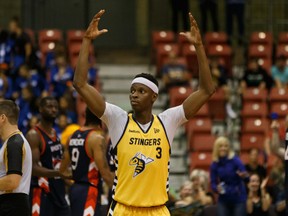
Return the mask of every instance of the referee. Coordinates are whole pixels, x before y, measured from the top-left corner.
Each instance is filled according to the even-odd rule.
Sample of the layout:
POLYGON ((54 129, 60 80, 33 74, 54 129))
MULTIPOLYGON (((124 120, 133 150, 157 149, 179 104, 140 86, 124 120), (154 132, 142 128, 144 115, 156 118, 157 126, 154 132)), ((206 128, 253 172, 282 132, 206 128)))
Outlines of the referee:
POLYGON ((9 100, 2 100, 0 103, 0 137, 3 141, 3 145, 0 151, 0 216, 27 216, 31 215, 29 205, 29 192, 31 176, 32 164, 31 150, 29 144, 23 135, 19 130, 17 124, 18 123, 19 109, 13 101, 9 100))

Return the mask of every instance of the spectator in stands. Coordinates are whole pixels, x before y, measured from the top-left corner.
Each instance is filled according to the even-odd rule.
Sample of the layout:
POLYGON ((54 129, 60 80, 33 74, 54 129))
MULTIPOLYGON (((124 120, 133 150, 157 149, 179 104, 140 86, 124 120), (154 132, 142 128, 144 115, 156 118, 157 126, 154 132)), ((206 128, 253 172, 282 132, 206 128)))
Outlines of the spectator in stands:
POLYGON ((244 92, 246 88, 250 88, 253 87, 261 89, 269 89, 271 88, 273 84, 273 80, 272 79, 268 74, 266 70, 261 67, 258 63, 258 62, 257 58, 252 58, 248 60, 248 64, 247 68, 244 73, 244 75, 240 83, 240 87, 239 92, 242 93, 244 92))
POLYGON ((208 16, 208 12, 210 12, 212 25, 213 25, 213 31, 216 32, 219 30, 218 17, 218 1, 216 0, 199 0, 199 4, 201 15, 201 25, 203 34, 205 34, 207 31, 208 20, 207 17, 208 16))
MULTIPOLYGON (((276 210, 278 214, 278 216, 284 216, 288 215, 288 208, 286 208, 285 191, 286 190, 287 191, 284 184, 285 180, 285 169, 284 165, 285 153, 285 149, 283 143, 286 142, 285 146, 286 144, 287 146, 288 139, 287 135, 285 138, 285 134, 284 132, 284 136, 281 137, 280 125, 277 119, 274 119, 271 124, 272 134, 270 145, 272 153, 273 153, 279 157, 275 162, 270 174, 270 178, 273 182, 274 184, 272 197, 276 206, 276 210)), ((286 135, 288 131, 288 115, 286 115, 285 123, 286 131, 286 135)))
POLYGON ((202 206, 211 205, 213 204, 213 194, 208 192, 209 174, 204 170, 199 169, 195 169, 191 172, 190 177, 191 182, 192 180, 192 194, 193 202, 197 202, 201 203, 202 206))
POLYGON ((244 180, 248 180, 249 175, 246 171, 244 166, 238 156, 236 156, 230 145, 229 140, 225 137, 221 136, 216 139, 213 147, 212 158, 213 161, 210 168, 210 173, 212 190, 219 195, 218 199, 217 210, 217 214, 220 216, 241 216, 246 215, 246 203, 247 197, 245 185, 244 180))
POLYGON ((269 176, 273 184, 272 190, 271 192, 272 198, 275 202, 274 203, 276 206, 276 210, 278 213, 278 215, 284 216, 285 214, 285 210, 286 206, 285 201, 285 173, 284 160, 281 158, 277 158, 277 159, 274 163, 269 176))
POLYGON ((54 128, 56 132, 58 137, 61 139, 61 135, 62 133, 65 129, 69 123, 67 117, 65 113, 60 113, 55 121, 56 124, 55 124, 54 128))
POLYGON ((175 202, 175 206, 178 207, 182 206, 186 206, 192 203, 193 202, 192 193, 192 182, 188 181, 184 182, 182 186, 180 188, 180 198, 179 200, 175 202))
POLYGON ((226 0, 226 30, 229 37, 229 41, 231 42, 232 32, 233 34, 233 28, 234 18, 235 16, 237 20, 238 34, 239 36, 237 37, 239 45, 243 43, 245 26, 244 27, 245 21, 244 23, 245 5, 245 0, 226 0))
POLYGON ((250 216, 269 216, 268 212, 271 204, 271 200, 270 196, 266 191, 266 185, 268 181, 268 178, 266 178, 262 181, 261 177, 257 174, 255 173, 250 176, 250 179, 248 184, 248 188, 247 209, 247 215, 250 216))
POLYGON ((56 64, 55 57, 61 55, 66 57, 67 55, 67 50, 63 42, 59 41, 55 42, 54 48, 51 51, 47 53, 45 63, 45 68, 48 69, 49 69, 53 68, 56 64))
POLYGON ((236 112, 233 110, 231 101, 230 100, 230 91, 231 93, 229 86, 227 85, 228 75, 227 77, 227 72, 225 68, 220 62, 218 56, 210 56, 209 61, 210 59, 209 67, 210 65, 210 69, 212 76, 212 78, 214 82, 216 87, 219 88, 223 89, 224 93, 225 93, 226 105, 226 111, 229 117, 235 119, 237 116, 236 112))
POLYGON ((33 93, 35 97, 39 97, 42 96, 43 91, 46 91, 48 87, 46 81, 40 76, 36 70, 31 70, 27 64, 22 64, 19 68, 19 76, 17 76, 13 90, 13 97, 16 98, 20 95, 21 89, 28 85, 29 85, 32 87, 33 93))
POLYGON ((287 88, 288 86, 288 67, 286 63, 286 58, 283 54, 276 59, 276 61, 275 65, 273 65, 271 69, 271 73, 277 87, 280 88, 287 88))
POLYGON ((28 130, 28 126, 29 122, 33 115, 36 115, 34 114, 38 113, 38 109, 36 105, 36 98, 33 93, 33 88, 29 85, 26 86, 22 88, 20 97, 16 100, 16 102, 20 109, 19 116, 18 124, 19 128, 25 135, 28 130))
POLYGON ((174 52, 170 52, 167 60, 163 67, 162 72, 162 79, 164 84, 165 90, 169 90, 171 87, 178 86, 189 86, 191 77, 186 67, 183 63, 179 62, 177 56, 174 52))
POLYGON ((6 98, 6 99, 11 97, 12 93, 12 84, 10 78, 6 76, 6 72, 8 69, 8 65, 5 63, 1 63, 0 66, 0 98, 6 98))
POLYGON ((72 66, 68 65, 66 57, 63 55, 60 55, 56 56, 55 61, 56 62, 55 66, 51 68, 50 81, 50 85, 52 89, 52 95, 57 98, 59 98, 65 94, 67 92, 72 92, 73 89, 72 84, 73 75, 73 71, 72 66))
POLYGON ((246 171, 251 175, 251 174, 255 173, 262 179, 264 179, 265 178, 267 174, 266 169, 264 166, 259 163, 259 150, 256 148, 251 148, 249 152, 249 160, 247 164, 245 166, 246 171))
POLYGON ((180 12, 183 24, 183 29, 181 30, 188 31, 189 29, 189 24, 187 15, 189 11, 189 0, 180 0, 182 1, 176 0, 171 0, 172 18, 172 29, 176 34, 179 30, 179 25, 178 27, 179 19, 179 14, 180 12))
MULTIPOLYGON (((1 30, 0 33, 0 64, 7 64, 9 67, 11 60, 11 54, 13 43, 14 42, 10 39, 9 38, 9 33, 5 30, 1 30)), ((10 69, 10 67, 7 68, 10 69)))
POLYGON ((75 105, 73 99, 72 99, 70 94, 66 94, 59 98, 59 111, 67 116, 67 119, 68 123, 76 123, 77 121, 77 114, 75 110, 75 105))
POLYGON ((32 45, 31 40, 28 34, 24 32, 21 26, 20 21, 18 17, 14 17, 10 20, 9 24, 10 38, 13 42, 12 51, 12 70, 11 72, 13 76, 16 76, 16 73, 21 64, 27 63, 30 64, 30 58, 32 54, 32 45))

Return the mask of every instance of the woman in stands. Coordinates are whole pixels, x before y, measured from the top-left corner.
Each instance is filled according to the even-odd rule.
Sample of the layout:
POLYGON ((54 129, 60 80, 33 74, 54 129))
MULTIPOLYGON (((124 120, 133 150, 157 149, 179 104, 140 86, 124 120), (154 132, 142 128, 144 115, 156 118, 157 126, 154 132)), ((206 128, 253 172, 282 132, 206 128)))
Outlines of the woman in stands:
POLYGON ((246 203, 247 197, 245 185, 244 180, 248 181, 249 177, 241 160, 235 154, 231 148, 229 140, 225 137, 217 137, 213 147, 212 159, 213 161, 210 168, 211 184, 213 191, 218 194, 217 215, 222 216, 246 216, 246 203))
POLYGON ((246 204, 247 204, 247 215, 250 216, 268 216, 268 211, 271 204, 271 200, 269 195, 266 191, 266 185, 268 181, 268 178, 265 178, 261 183, 261 179, 260 176, 256 173, 255 173, 250 176, 250 179, 248 185, 248 196, 246 204))

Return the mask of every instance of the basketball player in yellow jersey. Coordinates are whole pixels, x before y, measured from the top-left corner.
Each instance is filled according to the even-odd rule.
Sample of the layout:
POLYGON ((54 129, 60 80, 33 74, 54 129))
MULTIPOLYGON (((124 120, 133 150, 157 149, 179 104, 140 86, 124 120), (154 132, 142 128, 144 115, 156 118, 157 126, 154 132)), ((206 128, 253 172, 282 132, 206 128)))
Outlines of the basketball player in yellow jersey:
POLYGON ((83 98, 93 113, 98 117, 107 125, 112 142, 115 158, 116 168, 113 189, 113 200, 108 213, 109 216, 148 216, 163 216, 170 215, 168 209, 164 206, 168 199, 169 179, 169 168, 170 148, 177 128, 195 115, 196 113, 215 91, 201 37, 196 21, 190 13, 189 15, 191 28, 189 33, 180 33, 188 39, 195 47, 197 55, 199 67, 199 89, 191 94, 181 105, 166 110, 157 116, 152 114, 152 107, 158 96, 158 82, 151 74, 137 74, 131 83, 130 90, 130 101, 133 112, 129 114, 118 106, 105 102, 100 94, 96 89, 89 85, 87 81, 89 48, 93 39, 108 31, 105 29, 99 31, 98 26, 100 18, 105 11, 101 10, 94 17, 85 33, 77 65, 73 84, 77 91, 83 98))

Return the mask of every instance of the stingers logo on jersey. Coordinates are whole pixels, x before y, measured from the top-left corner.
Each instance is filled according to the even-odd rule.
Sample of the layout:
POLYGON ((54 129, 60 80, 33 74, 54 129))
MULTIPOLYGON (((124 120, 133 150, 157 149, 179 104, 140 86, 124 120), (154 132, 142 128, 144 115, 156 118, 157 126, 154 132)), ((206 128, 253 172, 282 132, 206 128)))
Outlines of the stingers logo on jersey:
POLYGON ((144 155, 142 153, 138 152, 129 162, 129 165, 136 166, 134 172, 133 177, 135 177, 144 171, 146 164, 148 164, 154 161, 155 160, 149 157, 148 158, 144 155))

